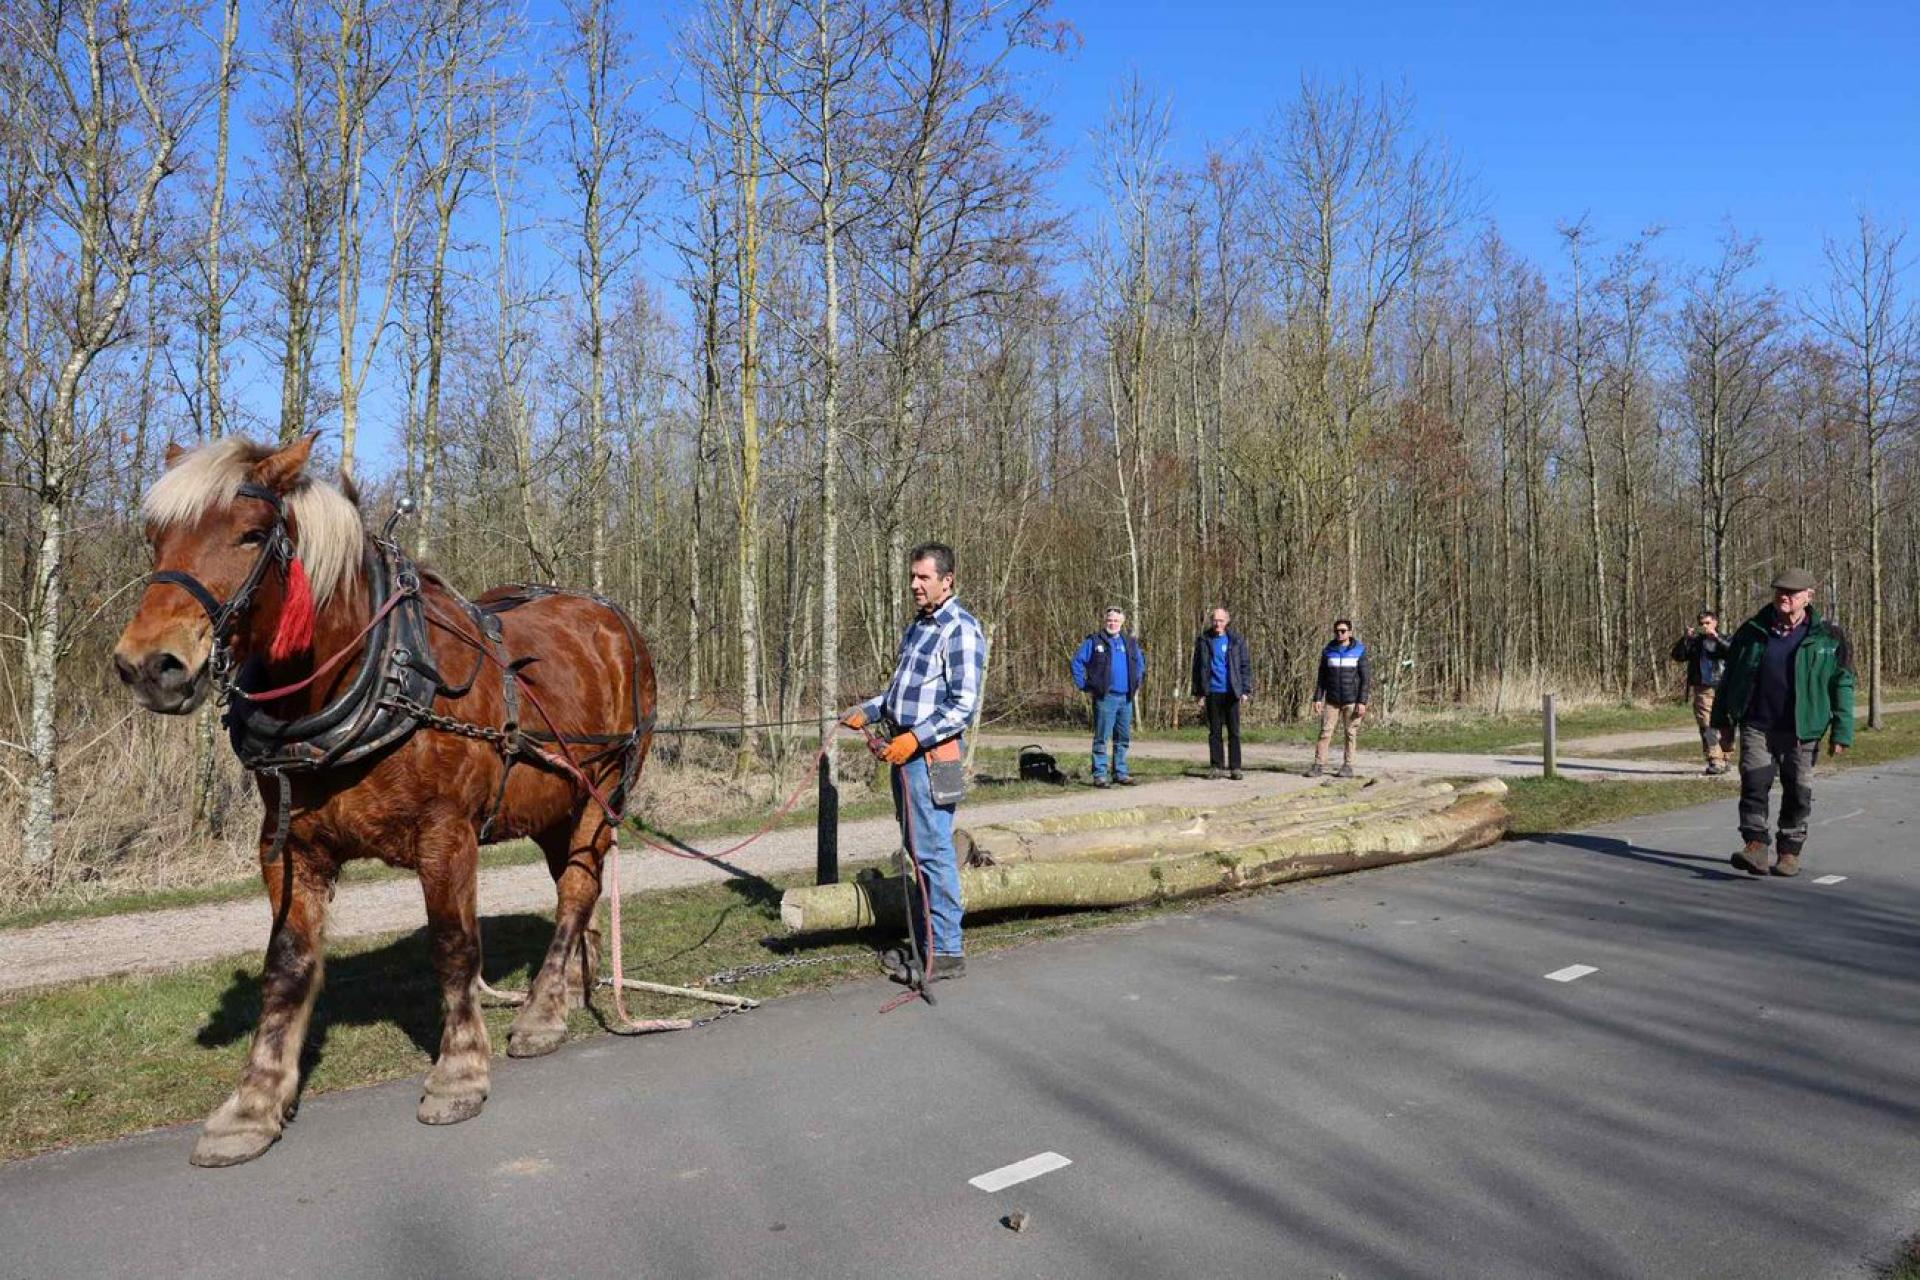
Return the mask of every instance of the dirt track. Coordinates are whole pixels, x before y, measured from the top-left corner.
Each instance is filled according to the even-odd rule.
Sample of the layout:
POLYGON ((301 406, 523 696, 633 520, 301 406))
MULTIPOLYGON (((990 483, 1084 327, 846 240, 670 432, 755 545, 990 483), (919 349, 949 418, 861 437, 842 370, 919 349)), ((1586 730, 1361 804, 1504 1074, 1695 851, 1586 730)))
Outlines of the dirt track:
MULTIPOLYGON (((161 971, 220 957, 256 953, 264 946, 269 923, 265 893, 245 900, 62 922, 0 932, 0 992, 79 981, 121 973, 161 971)), ((1127 803, 1224 801, 1280 792, 1308 785, 1297 775, 1255 771, 1242 783, 1184 779, 1144 785, 1125 792, 1069 787, 1058 798, 962 807, 963 823, 1089 811, 1127 803)), ((731 860, 712 864, 629 850, 622 864, 622 895, 814 865, 816 840, 811 826, 774 831, 731 860)), ((425 918, 418 885, 410 879, 343 886, 329 910, 328 935, 337 938, 399 932, 424 926, 425 918)), ((554 889, 543 864, 488 869, 480 879, 481 916, 552 911, 554 889)), ((848 862, 887 856, 898 843, 893 821, 879 818, 842 825, 840 855, 848 862)), ((740 841, 736 834, 698 842, 704 850, 721 850, 740 841)))

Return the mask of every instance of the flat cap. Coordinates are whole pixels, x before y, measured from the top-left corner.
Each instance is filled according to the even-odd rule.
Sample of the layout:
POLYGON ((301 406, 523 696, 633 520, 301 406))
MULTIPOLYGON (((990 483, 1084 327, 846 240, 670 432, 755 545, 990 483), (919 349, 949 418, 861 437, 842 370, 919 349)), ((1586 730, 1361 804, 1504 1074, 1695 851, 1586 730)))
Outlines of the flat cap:
POLYGON ((1790 567, 1777 572, 1772 584, 1772 590, 1796 592, 1814 589, 1817 584, 1814 576, 1806 570, 1798 567, 1790 567))

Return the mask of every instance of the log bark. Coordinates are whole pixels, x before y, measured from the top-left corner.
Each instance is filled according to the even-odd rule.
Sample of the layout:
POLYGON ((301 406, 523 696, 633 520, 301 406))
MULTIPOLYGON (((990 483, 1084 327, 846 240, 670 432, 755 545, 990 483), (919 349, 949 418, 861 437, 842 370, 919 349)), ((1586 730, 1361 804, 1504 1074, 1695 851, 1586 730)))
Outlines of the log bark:
POLYGON ((1392 786, 1330 785, 1294 794, 1222 806, 1203 807, 1154 806, 1049 819, 1015 821, 955 833, 965 865, 981 866, 1029 860, 1122 860, 1228 850, 1263 842, 1281 834, 1306 832, 1341 822, 1415 815, 1444 809, 1459 796, 1455 788, 1443 781, 1392 786))
MULTIPOLYGON (((968 916, 1012 909, 1039 908, 1104 909, 1169 901, 1402 862, 1484 847, 1503 837, 1510 819, 1504 805, 1490 788, 1470 792, 1442 811, 1362 821, 1285 834, 1234 849, 1114 862, 1029 860, 961 871, 963 896, 968 916)), ((782 922, 792 934, 904 925, 903 880, 895 877, 790 889, 782 900, 782 922)))

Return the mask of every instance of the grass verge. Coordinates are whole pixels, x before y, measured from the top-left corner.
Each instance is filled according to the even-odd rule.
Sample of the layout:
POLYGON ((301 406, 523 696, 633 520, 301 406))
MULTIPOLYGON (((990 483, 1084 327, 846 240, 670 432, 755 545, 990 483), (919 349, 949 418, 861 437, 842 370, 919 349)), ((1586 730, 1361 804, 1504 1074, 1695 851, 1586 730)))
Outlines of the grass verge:
MULTIPOLYGON (((235 1080, 260 1008, 258 960, 212 962, 161 975, 127 976, 0 998, 0 1160, 199 1118, 217 1104, 235 1080)), ((811 877, 799 871, 765 880, 739 880, 630 897, 623 937, 634 976, 694 986, 722 970, 787 958, 811 963, 751 978, 728 988, 763 1000, 872 973, 879 936, 861 935, 793 949, 777 939, 779 894, 811 877)), ((437 1048, 440 1011, 422 930, 402 935, 344 941, 330 949, 327 985, 317 1007, 305 1061, 304 1089, 315 1093, 423 1074, 437 1048)), ((1516 838, 1566 831, 1630 816, 1728 797, 1725 785, 1711 782, 1589 782, 1522 778, 1509 794, 1516 838)), ((486 920, 487 974, 497 986, 522 986, 543 954, 551 929, 550 918, 529 912, 486 920)), ((1031 938, 1091 929, 1192 904, 1009 918, 968 925, 970 950, 989 951, 1031 938)), ((639 996, 632 1005, 637 1016, 709 1016, 712 1007, 639 996)), ((495 1051, 503 1051, 511 1009, 487 1014, 495 1051)), ((598 1014, 582 1011, 571 1020, 574 1037, 604 1033, 598 1014)))
MULTIPOLYGON (((1821 770, 1854 768, 1885 764, 1920 752, 1920 713, 1886 714, 1882 729, 1869 729, 1863 721, 1857 722, 1853 744, 1845 755, 1836 757, 1823 750, 1820 765, 1821 770)), ((1661 747, 1643 748, 1616 753, 1619 758, 1657 760, 1699 760, 1700 748, 1696 742, 1661 747)))
POLYGON ((1920 1280, 1920 1235, 1916 1235, 1903 1244, 1895 1258, 1879 1267, 1873 1273, 1879 1280, 1920 1280))
POLYGON ((1561 777, 1552 779, 1532 777, 1508 780, 1509 793, 1506 799, 1513 820, 1509 836, 1515 839, 1532 838, 1715 801, 1731 801, 1734 794, 1723 781, 1705 779, 1588 782, 1561 777))

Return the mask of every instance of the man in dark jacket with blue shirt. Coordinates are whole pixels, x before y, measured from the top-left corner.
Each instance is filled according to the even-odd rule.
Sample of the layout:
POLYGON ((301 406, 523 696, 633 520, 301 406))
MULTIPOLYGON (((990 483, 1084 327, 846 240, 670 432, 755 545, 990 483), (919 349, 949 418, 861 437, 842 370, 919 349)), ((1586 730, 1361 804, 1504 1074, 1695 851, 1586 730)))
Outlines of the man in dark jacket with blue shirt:
POLYGON ((1108 787, 1108 741, 1112 739, 1112 783, 1124 786, 1135 785, 1128 770, 1127 757, 1134 700, 1144 676, 1144 656, 1137 639, 1124 633, 1126 613, 1116 605, 1106 609, 1102 629, 1088 636, 1070 661, 1075 686, 1092 698, 1094 735, 1091 752, 1093 786, 1108 787))
POLYGON ((1192 695, 1204 702, 1209 728, 1210 776, 1242 779, 1241 711, 1252 692, 1250 651, 1243 637, 1231 630, 1229 610, 1218 606, 1211 611, 1209 627, 1196 639, 1192 665, 1192 695))

